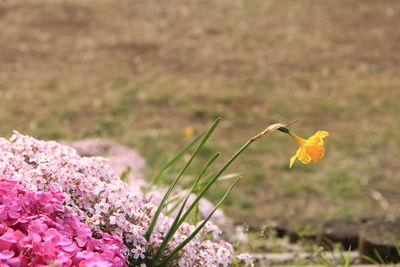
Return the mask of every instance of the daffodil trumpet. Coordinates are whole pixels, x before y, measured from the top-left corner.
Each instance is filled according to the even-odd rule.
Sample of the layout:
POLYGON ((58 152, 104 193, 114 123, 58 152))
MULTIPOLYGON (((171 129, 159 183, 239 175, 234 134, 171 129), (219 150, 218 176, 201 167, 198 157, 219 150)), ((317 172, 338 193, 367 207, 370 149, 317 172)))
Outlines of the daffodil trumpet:
POLYGON ((292 167, 296 159, 299 159, 303 164, 307 164, 311 162, 311 159, 314 163, 318 163, 320 159, 324 158, 325 151, 323 139, 329 135, 329 133, 325 131, 318 131, 312 136, 307 139, 303 139, 295 134, 286 127, 279 127, 277 130, 281 131, 288 134, 290 136, 296 141, 299 147, 296 153, 290 160, 289 168, 292 167))

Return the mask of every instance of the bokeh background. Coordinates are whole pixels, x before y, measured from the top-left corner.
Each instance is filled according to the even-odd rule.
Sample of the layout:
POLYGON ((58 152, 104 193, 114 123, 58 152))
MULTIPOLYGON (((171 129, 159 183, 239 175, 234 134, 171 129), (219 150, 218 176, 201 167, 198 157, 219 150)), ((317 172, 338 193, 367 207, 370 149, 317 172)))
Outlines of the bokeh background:
MULTIPOLYGON (((0 135, 8 138, 13 130, 42 139, 75 140, 90 137, 110 138, 138 150, 148 162, 147 177, 151 177, 164 160, 171 157, 192 139, 184 136, 184 128, 191 127, 197 135, 208 127, 216 117, 221 116, 224 120, 190 172, 194 174, 211 154, 221 151, 224 160, 249 138, 271 123, 300 120, 292 129, 305 138, 319 130, 329 130, 326 157, 317 165, 302 165, 298 163, 289 171, 289 159, 297 150, 296 144, 285 135, 277 133, 261 140, 244 153, 228 172, 242 173, 245 177, 223 207, 236 221, 258 226, 272 218, 311 217, 324 218, 340 217, 359 218, 364 216, 399 215, 400 181, 400 1, 394 0, 217 0, 145 0, 95 1, 7 0, 0 3, 0 135)), ((222 194, 228 183, 221 181, 208 197, 215 200, 222 194)))

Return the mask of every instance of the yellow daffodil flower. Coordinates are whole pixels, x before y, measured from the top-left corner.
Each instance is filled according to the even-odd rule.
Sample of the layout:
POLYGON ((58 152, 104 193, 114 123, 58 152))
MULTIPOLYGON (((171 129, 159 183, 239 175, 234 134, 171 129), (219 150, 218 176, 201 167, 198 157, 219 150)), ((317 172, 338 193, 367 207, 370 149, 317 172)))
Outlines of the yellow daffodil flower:
POLYGON ((325 131, 317 131, 314 135, 310 137, 306 140, 296 135, 290 131, 286 132, 296 141, 299 146, 299 148, 294 156, 290 158, 290 163, 289 167, 291 168, 297 158, 304 164, 308 164, 312 159, 315 164, 324 156, 325 151, 323 139, 329 135, 329 133, 325 131))

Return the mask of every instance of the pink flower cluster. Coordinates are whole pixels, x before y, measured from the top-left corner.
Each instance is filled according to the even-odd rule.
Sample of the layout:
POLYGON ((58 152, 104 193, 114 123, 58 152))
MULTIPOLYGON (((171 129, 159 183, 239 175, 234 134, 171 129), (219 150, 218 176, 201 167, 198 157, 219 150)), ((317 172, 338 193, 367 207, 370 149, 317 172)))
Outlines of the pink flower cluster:
POLYGON ((62 202, 66 199, 65 195, 57 190, 53 186, 49 187, 50 192, 37 192, 21 187, 16 181, 6 180, 0 180, 0 266, 42 266, 46 265, 63 266, 125 266, 125 259, 121 249, 123 245, 119 237, 100 232, 98 237, 94 238, 92 233, 88 226, 80 222, 78 218, 65 212, 62 202))
POLYGON ((76 149, 79 155, 88 157, 99 156, 107 158, 109 164, 113 169, 116 174, 120 175, 129 167, 129 171, 127 177, 129 189, 135 192, 139 192, 142 187, 148 186, 147 182, 144 179, 143 175, 146 165, 145 160, 134 150, 107 139, 88 138, 75 141, 64 142, 65 144, 76 149))
MULTIPOLYGON (((98 139, 90 138, 76 141, 65 142, 65 144, 76 149, 79 155, 84 156, 102 156, 107 158, 109 164, 113 169, 115 173, 120 174, 124 172, 128 167, 130 170, 127 177, 128 187, 131 191, 136 193, 141 192, 141 188, 146 188, 147 192, 150 185, 144 180, 143 173, 146 166, 145 162, 136 151, 106 139, 98 139)), ((212 222, 220 227, 224 228, 225 232, 231 232, 231 235, 234 234, 232 230, 233 226, 227 219, 224 213, 220 208, 214 214, 211 219, 212 222)), ((200 201, 199 209, 201 218, 206 218, 210 212, 214 209, 214 205, 208 200, 203 197, 200 201)), ((166 190, 165 188, 154 188, 149 192, 156 203, 160 202, 166 190)), ((193 193, 188 200, 188 206, 192 203, 196 197, 193 193)), ((180 187, 174 192, 177 194, 183 191, 180 187)), ((174 207, 174 203, 170 205, 174 207)), ((177 209, 176 212, 172 215, 176 215, 177 209)))
MULTIPOLYGON (((35 214, 36 218, 25 217, 27 231, 13 228, 13 224, 5 223, 6 230, 0 234, 18 235, 12 233, 18 231, 40 244, 32 254, 45 258, 38 249, 46 246, 47 242, 52 242, 50 246, 58 252, 54 252, 54 261, 66 260, 61 252, 69 254, 68 250, 74 248, 75 257, 68 256, 68 260, 87 261, 107 261, 116 267, 124 257, 117 251, 122 249, 127 263, 131 266, 145 266, 153 257, 171 225, 174 218, 161 214, 149 241, 143 237, 158 204, 148 194, 129 190, 126 185, 118 176, 103 157, 80 157, 75 149, 52 142, 41 141, 16 133, 8 140, 0 138, 0 180, 18 182, 22 187, 18 189, 9 189, 13 195, 22 190, 31 198, 35 199, 46 212, 53 215, 52 220, 43 219, 42 214, 35 214), (64 225, 79 225, 79 228, 69 227, 58 227, 56 223, 64 225), (39 220, 42 227, 34 227, 34 220, 39 220), (44 206, 52 200, 55 204, 44 206), (74 242, 68 244, 65 237, 74 242), (61 219, 55 216, 61 214, 61 219), (123 241, 122 245, 117 237, 123 241), (48 199, 47 203, 42 198, 48 199)), ((226 266, 230 264, 235 255, 231 245, 218 239, 219 228, 209 222, 206 227, 187 245, 181 251, 171 264, 173 266, 226 266)), ((166 253, 171 251, 190 235, 195 226, 183 223, 169 243, 166 253)), ((8 261, 26 252, 23 247, 19 248, 22 241, 18 239, 13 247, 5 248, 0 246, 0 260, 8 261)), ((19 220, 24 207, 9 203, 6 209, 8 221, 19 220)), ((247 256, 238 255, 238 259, 251 263, 247 256)), ((45 248, 42 253, 48 253, 45 248)), ((16 227, 23 223, 18 222, 16 227)))

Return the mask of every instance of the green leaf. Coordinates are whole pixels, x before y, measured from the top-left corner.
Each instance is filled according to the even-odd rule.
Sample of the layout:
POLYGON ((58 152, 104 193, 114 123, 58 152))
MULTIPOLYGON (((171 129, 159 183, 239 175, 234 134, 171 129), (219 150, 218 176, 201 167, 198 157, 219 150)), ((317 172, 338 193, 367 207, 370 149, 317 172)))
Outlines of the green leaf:
POLYGON ((196 224, 200 221, 200 212, 199 203, 197 203, 194 209, 194 213, 190 221, 190 223, 195 225, 196 224))
POLYGON ((158 266, 166 266, 168 262, 174 258, 179 252, 181 250, 193 239, 209 220, 211 217, 219 207, 228 195, 236 184, 238 183, 241 178, 240 176, 229 188, 225 194, 211 212, 197 228, 180 244, 166 257, 158 264, 155 265, 158 266))
POLYGON ((162 209, 164 205, 176 184, 190 164, 197 155, 200 150, 208 139, 217 126, 221 118, 217 118, 214 122, 203 137, 200 143, 191 156, 183 168, 171 184, 168 189, 160 203, 154 215, 146 232, 145 236, 146 240, 149 240, 151 234, 154 228, 162 209))
POLYGON ((350 247, 347 252, 347 254, 345 258, 344 267, 350 267, 351 253, 350 255, 351 251, 351 247, 350 247))
POLYGON ((378 261, 368 256, 364 255, 361 256, 368 261, 373 264, 380 265, 382 264, 378 261))
MULTIPOLYGON (((216 173, 215 173, 204 179, 198 183, 194 191, 194 192, 201 191, 201 190, 206 184, 210 182, 216 173)), ((224 181, 237 178, 242 175, 238 173, 233 173, 231 174, 224 175, 219 177, 216 181, 221 182, 219 181, 224 181)))
POLYGON ((180 219, 186 204, 190 196, 200 180, 208 169, 212 164, 219 156, 221 154, 217 153, 212 157, 209 160, 203 167, 185 198, 178 213, 175 218, 169 230, 164 238, 153 259, 156 262, 162 254, 167 246, 168 243, 183 222, 184 221, 180 221, 180 219))
POLYGON ((231 164, 248 146, 254 142, 254 141, 255 140, 251 139, 243 145, 225 164, 222 168, 213 175, 209 181, 202 189, 198 194, 196 198, 186 211, 178 223, 179 225, 183 223, 183 222, 190 213, 191 211, 194 207, 200 200, 212 185, 220 176, 231 164))
POLYGON ((193 146, 193 145, 197 143, 201 136, 202 135, 198 135, 193 141, 187 145, 181 150, 169 161, 164 164, 160 169, 151 182, 151 184, 155 185, 156 184, 158 183, 163 173, 170 167, 180 159, 182 158, 182 156, 186 154, 193 146))
POLYGON ((177 209, 180 203, 184 200, 184 196, 183 195, 178 198, 174 199, 175 200, 170 202, 170 203, 164 205, 167 206, 169 204, 176 202, 172 207, 173 208, 168 209, 165 213, 166 216, 171 216, 173 212, 177 209))

